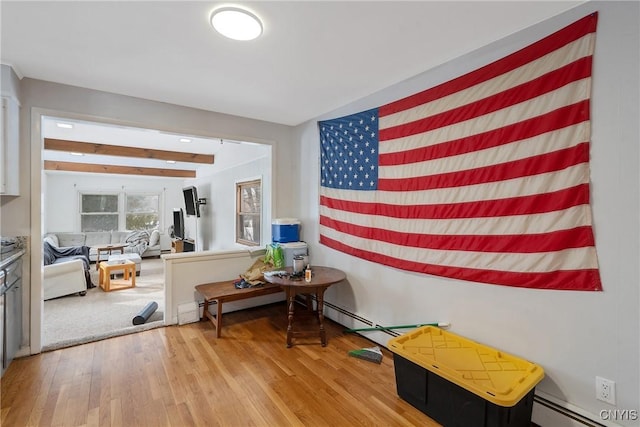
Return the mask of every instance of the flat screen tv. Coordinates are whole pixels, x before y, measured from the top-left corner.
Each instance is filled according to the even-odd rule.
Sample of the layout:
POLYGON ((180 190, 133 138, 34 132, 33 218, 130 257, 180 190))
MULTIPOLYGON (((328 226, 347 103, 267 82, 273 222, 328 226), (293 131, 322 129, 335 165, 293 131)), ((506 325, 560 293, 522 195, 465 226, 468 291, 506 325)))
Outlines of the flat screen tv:
POLYGON ((200 217, 199 203, 198 200, 197 190, 195 186, 191 186, 189 187, 183 188, 183 193, 185 202, 186 212, 187 216, 193 216, 200 217))
POLYGON ((182 240, 185 238, 184 233, 184 222, 183 211, 180 207, 180 209, 174 209, 173 214, 173 223, 174 235, 176 239, 182 240))

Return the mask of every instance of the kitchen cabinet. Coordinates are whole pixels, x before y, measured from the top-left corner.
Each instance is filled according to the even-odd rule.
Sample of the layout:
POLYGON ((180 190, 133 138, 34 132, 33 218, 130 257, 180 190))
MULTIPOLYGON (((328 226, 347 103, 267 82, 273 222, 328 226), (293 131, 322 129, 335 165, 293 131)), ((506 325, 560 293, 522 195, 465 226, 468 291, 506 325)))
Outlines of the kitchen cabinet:
POLYGON ((15 196, 19 195, 19 106, 17 101, 12 97, 2 96, 2 112, 0 120, 0 194, 15 196))

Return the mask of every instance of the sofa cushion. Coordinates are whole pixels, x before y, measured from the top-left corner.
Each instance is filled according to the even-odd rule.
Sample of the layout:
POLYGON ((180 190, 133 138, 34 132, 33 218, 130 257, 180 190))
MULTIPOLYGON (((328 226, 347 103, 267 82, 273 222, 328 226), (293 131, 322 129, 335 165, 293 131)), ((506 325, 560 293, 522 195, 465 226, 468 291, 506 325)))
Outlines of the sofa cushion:
POLYGON ((58 239, 59 243, 58 247, 82 246, 86 245, 85 244, 85 233, 58 233, 58 239))
POLYGON ((99 246, 103 246, 111 242, 111 232, 85 232, 86 238, 85 245, 90 247, 99 246))
POLYGON ((122 244, 126 243, 127 237, 132 233, 129 231, 112 231, 111 234, 111 238, 109 243, 114 244, 122 244))

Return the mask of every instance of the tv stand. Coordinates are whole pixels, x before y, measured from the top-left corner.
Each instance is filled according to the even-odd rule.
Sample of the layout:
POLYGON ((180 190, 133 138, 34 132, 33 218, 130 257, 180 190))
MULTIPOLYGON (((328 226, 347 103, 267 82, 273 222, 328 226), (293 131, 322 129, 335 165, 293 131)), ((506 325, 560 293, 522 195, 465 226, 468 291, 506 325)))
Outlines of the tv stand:
POLYGON ((181 239, 172 240, 172 246, 171 251, 172 253, 191 252, 195 251, 195 240, 186 239, 180 240, 181 239))

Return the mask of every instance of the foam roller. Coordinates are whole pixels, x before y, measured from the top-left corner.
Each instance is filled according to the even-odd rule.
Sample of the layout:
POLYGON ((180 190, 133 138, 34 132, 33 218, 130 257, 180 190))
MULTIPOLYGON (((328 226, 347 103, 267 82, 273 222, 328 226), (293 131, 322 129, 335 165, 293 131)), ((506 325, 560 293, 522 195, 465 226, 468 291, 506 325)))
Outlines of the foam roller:
POLYGON ((133 319, 133 325, 140 325, 145 323, 153 313, 157 310, 158 306, 157 302, 152 301, 147 304, 133 319))

